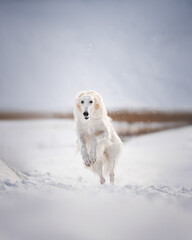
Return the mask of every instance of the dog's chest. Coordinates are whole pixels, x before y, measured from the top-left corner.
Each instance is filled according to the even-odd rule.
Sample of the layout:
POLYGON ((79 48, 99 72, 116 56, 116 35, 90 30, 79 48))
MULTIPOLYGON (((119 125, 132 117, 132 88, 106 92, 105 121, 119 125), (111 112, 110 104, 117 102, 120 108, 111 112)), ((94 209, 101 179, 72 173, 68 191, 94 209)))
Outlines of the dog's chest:
POLYGON ((86 123, 88 124, 84 125, 84 132, 88 135, 93 136, 98 135, 96 134, 98 130, 97 130, 96 126, 91 123, 86 123))
POLYGON ((90 126, 88 125, 86 129, 87 134, 90 135, 95 135, 96 130, 95 130, 94 126, 90 126))

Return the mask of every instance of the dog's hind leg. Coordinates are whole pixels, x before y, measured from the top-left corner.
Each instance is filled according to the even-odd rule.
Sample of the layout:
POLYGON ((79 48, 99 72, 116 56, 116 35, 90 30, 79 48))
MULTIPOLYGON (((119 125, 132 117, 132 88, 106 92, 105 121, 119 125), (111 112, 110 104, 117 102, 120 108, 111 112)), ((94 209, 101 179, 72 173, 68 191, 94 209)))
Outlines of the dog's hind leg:
POLYGON ((94 172, 95 172, 99 175, 100 179, 100 183, 103 184, 105 183, 105 178, 103 177, 102 168, 103 166, 101 161, 97 161, 93 164, 93 168, 94 172))
POLYGON ((116 163, 121 151, 121 147, 120 145, 116 145, 116 146, 113 145, 111 146, 106 150, 105 154, 107 159, 108 167, 109 177, 111 185, 112 184, 114 184, 114 170, 116 163))
POLYGON ((109 147, 104 153, 105 154, 106 162, 106 172, 109 173, 109 177, 111 185, 112 184, 114 184, 114 171, 116 158, 113 156, 112 151, 109 147))
POLYGON ((114 171, 112 169, 110 173, 109 172, 110 182, 112 184, 114 184, 114 171))
POLYGON ((111 162, 109 170, 109 175, 110 183, 113 184, 114 184, 114 173, 115 161, 113 162, 111 162))

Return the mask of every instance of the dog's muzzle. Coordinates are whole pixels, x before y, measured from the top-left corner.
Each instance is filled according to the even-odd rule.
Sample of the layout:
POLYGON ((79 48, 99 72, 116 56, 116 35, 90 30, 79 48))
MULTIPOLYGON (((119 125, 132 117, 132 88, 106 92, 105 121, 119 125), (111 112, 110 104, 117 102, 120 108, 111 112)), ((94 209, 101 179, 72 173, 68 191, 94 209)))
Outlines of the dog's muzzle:
POLYGON ((88 112, 84 112, 83 114, 86 120, 90 117, 88 117, 89 115, 89 113, 88 112))

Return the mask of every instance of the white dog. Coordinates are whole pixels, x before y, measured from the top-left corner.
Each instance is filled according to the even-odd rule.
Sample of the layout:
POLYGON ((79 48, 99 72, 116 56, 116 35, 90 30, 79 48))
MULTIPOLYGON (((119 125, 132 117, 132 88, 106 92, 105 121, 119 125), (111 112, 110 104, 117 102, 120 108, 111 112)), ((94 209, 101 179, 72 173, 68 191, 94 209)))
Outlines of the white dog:
POLYGON ((114 182, 114 168, 121 151, 122 142, 115 131, 112 125, 111 120, 107 115, 107 112, 100 95, 94 91, 83 91, 76 96, 75 101, 74 115, 76 124, 77 140, 78 145, 81 152, 82 157, 86 166, 99 175, 101 184, 105 183, 105 179, 103 176, 103 171, 109 174, 111 184, 115 183, 114 182))

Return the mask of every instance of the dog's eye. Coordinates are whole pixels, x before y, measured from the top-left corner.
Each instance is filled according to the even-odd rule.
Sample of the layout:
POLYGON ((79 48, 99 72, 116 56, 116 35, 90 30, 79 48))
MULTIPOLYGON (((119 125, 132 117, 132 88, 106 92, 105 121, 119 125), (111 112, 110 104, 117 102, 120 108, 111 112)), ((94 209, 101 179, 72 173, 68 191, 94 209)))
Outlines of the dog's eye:
POLYGON ((82 104, 85 102, 82 100, 81 103, 82 104))
POLYGON ((93 104, 91 103, 93 103, 92 99, 89 103, 93 104))

